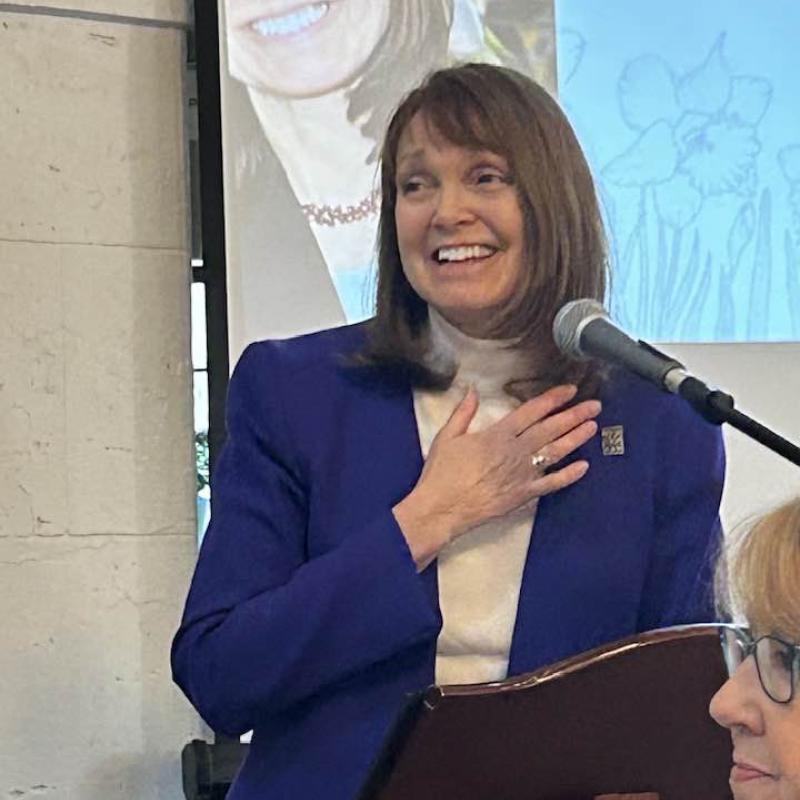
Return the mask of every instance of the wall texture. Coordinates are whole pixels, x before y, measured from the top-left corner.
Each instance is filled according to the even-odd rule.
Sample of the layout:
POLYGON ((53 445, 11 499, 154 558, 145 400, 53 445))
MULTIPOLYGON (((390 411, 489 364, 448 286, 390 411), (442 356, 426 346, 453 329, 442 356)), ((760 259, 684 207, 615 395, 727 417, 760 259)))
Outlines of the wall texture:
POLYGON ((184 0, 76 1, 0 4, 0 458, 0 601, 3 611, 0 681, 0 798, 74 800, 181 798, 179 749, 200 730, 197 718, 170 683, 168 649, 195 556, 189 328, 189 267, 183 133, 183 85, 186 12, 184 0))

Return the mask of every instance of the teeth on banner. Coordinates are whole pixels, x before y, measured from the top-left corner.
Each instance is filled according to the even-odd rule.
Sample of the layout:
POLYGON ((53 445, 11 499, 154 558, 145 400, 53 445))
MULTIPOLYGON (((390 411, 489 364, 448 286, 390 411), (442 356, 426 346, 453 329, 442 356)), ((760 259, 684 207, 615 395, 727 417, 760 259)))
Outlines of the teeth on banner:
POLYGON ((297 33, 319 21, 329 10, 329 2, 320 2, 303 8, 303 9, 280 16, 261 19, 253 23, 252 28, 261 35, 267 37, 273 37, 291 35, 297 33))

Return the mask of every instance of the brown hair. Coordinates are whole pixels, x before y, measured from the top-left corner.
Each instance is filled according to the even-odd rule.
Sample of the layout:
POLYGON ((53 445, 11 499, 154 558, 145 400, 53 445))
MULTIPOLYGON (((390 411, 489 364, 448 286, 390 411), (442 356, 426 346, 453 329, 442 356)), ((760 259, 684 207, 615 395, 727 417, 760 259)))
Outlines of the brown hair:
POLYGON ((370 323, 368 344, 360 358, 361 363, 398 370, 415 386, 446 389, 454 376, 436 373, 425 364, 428 307, 407 282, 399 256, 395 221, 397 148, 403 132, 416 114, 421 114, 439 135, 456 146, 494 151, 507 159, 518 193, 526 231, 526 266, 518 292, 500 312, 491 332, 492 337, 516 340, 515 348, 531 354, 531 375, 521 376, 506 388, 521 400, 557 383, 571 380, 585 389, 595 387, 600 371, 596 364, 572 361, 557 351, 551 331, 554 315, 565 302, 585 296, 604 301, 607 269, 606 241, 592 176, 573 130, 555 100, 535 82, 511 69, 478 63, 438 70, 405 98, 390 121, 381 154, 382 200, 378 230, 378 270, 376 316, 370 323))
POLYGON ((800 497, 784 504, 762 517, 742 532, 730 534, 717 568, 717 595, 719 608, 730 616, 741 613, 758 634, 778 633, 796 642, 800 642, 800 497))
POLYGON ((390 0, 388 27, 365 65, 361 76, 352 88, 347 90, 348 105, 347 114, 349 120, 360 129, 364 136, 377 143, 367 159, 367 164, 376 161, 388 120, 400 97, 406 92, 409 85, 416 85, 430 72, 445 65, 448 58, 448 42, 453 13, 453 0, 390 0))

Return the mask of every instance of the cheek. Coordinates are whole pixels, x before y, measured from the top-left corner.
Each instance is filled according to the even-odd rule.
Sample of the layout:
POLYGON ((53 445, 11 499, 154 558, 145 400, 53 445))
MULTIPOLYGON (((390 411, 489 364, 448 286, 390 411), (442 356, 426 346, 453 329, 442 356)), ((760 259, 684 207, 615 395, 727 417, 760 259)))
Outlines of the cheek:
POLYGON ((361 57, 361 61, 365 62, 388 28, 389 18, 389 5, 388 0, 348 0, 345 8, 346 14, 342 15, 345 27, 348 35, 344 39, 347 46, 361 57), (355 37, 351 35, 354 30, 359 30, 359 36, 355 37))
POLYGON ((767 721, 767 726, 776 764, 781 775, 779 800, 800 800, 800 704, 796 700, 786 709, 775 709, 780 712, 767 721))
POLYGON ((785 737, 782 738, 778 760, 782 778, 780 800, 800 800, 800 729, 796 725, 792 731, 787 731, 785 737))
POLYGON ((398 246, 402 258, 405 264, 406 259, 419 259, 424 251, 426 228, 425 223, 420 210, 411 208, 407 206, 398 206, 395 215, 395 224, 398 246))

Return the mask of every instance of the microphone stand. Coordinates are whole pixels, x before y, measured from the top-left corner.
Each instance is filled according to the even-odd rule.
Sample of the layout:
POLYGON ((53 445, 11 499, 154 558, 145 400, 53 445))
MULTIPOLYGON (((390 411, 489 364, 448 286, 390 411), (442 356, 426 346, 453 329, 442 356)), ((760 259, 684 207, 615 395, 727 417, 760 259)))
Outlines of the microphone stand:
POLYGON ((676 368, 669 371, 664 379, 664 384, 667 389, 681 396, 710 423, 719 425, 727 423, 743 433, 794 464, 800 467, 800 448, 757 421, 735 409, 734 399, 731 395, 717 390, 712 390, 700 380, 688 374, 681 368, 676 368))

